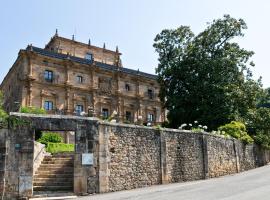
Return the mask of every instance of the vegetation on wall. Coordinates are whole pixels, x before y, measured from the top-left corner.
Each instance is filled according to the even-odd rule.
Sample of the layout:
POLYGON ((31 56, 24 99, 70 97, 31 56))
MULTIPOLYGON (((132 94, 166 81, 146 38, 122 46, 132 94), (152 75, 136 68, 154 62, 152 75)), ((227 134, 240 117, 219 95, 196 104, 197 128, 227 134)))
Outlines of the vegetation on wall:
POLYGON ((45 109, 41 108, 33 107, 33 106, 31 107, 21 107, 19 111, 19 112, 24 113, 39 114, 46 114, 46 113, 45 109))
POLYGON ((7 126, 8 114, 4 111, 3 106, 3 94, 0 90, 0 126, 1 128, 7 126))
POLYGON ((239 139, 248 144, 251 143, 255 142, 254 141, 251 137, 247 132, 246 127, 242 122, 233 121, 229 123, 219 127, 218 129, 220 132, 224 132, 224 134, 226 134, 234 138, 239 139))

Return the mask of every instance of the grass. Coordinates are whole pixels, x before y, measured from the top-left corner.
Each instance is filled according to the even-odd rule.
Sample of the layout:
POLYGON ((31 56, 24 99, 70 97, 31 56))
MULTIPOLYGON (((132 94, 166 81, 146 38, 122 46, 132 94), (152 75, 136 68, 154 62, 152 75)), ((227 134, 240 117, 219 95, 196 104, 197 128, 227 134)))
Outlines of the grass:
POLYGON ((52 153, 68 152, 74 152, 74 144, 57 143, 48 143, 46 149, 47 152, 52 153))

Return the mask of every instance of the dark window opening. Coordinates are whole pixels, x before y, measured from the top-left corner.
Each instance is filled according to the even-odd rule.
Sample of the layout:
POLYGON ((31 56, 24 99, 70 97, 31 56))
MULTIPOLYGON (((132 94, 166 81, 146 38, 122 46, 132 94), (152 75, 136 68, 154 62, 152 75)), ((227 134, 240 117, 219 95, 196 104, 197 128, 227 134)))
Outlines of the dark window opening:
POLYGON ((151 99, 155 98, 154 97, 153 90, 152 89, 148 89, 148 97, 151 99))
POLYGON ((85 58, 87 60, 92 60, 93 59, 93 55, 90 53, 86 53, 85 58))
POLYGON ((109 110, 105 108, 103 108, 102 111, 102 116, 104 119, 108 119, 109 117, 109 110))
POLYGON ((54 110, 53 109, 53 102, 51 101, 45 101, 44 104, 44 109, 48 111, 54 110))
POLYGON ((44 75, 44 79, 48 82, 53 82, 53 72, 49 70, 45 70, 44 75))
POLYGON ((149 113, 147 117, 147 121, 150 122, 154 122, 154 114, 150 113, 149 113))
POLYGON ((77 77, 77 83, 83 83, 83 77, 79 75, 77 77))
POLYGON ((76 106, 75 110, 78 115, 80 115, 84 110, 83 105, 76 105, 76 106))
POLYGON ((130 111, 126 111, 126 116, 125 117, 127 122, 131 122, 132 120, 132 115, 130 111))
POLYGON ((126 91, 130 91, 130 85, 129 84, 125 84, 125 89, 126 91))

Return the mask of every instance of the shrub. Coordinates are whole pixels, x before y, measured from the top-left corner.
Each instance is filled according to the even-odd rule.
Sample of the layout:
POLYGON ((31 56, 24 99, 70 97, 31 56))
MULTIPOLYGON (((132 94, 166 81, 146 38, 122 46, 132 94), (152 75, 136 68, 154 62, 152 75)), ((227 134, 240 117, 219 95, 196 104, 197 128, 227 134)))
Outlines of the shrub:
POLYGON ((45 109, 41 108, 33 107, 21 107, 20 110, 21 113, 25 113, 38 114, 46 114, 46 113, 45 109))
POLYGON ((254 141, 248 134, 246 131, 246 126, 241 122, 233 121, 229 123, 219 127, 218 130, 221 132, 225 132, 225 134, 227 134, 237 139, 239 139, 248 144, 251 143, 255 142, 254 141))
POLYGON ((52 153, 68 152, 73 152, 74 150, 74 144, 57 143, 49 143, 51 142, 47 143, 46 151, 52 153))
POLYGON ((58 133, 50 132, 43 132, 41 138, 38 139, 38 143, 39 142, 46 145, 46 147, 48 143, 60 143, 62 142, 62 138, 58 133))
POLYGON ((260 133, 256 134, 258 135, 253 136, 256 143, 267 149, 270 149, 270 136, 266 134, 260 133))

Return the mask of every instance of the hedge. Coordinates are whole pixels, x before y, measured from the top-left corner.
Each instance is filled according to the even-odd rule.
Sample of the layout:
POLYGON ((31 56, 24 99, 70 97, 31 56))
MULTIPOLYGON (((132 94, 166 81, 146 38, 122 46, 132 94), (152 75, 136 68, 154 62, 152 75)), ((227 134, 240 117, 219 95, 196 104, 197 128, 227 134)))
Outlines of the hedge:
POLYGON ((46 151, 52 153, 68 152, 74 152, 74 144, 57 143, 49 143, 51 142, 47 143, 46 151))

